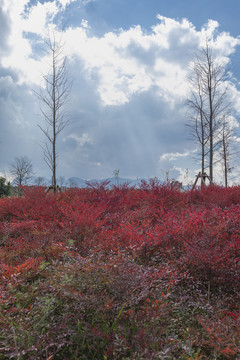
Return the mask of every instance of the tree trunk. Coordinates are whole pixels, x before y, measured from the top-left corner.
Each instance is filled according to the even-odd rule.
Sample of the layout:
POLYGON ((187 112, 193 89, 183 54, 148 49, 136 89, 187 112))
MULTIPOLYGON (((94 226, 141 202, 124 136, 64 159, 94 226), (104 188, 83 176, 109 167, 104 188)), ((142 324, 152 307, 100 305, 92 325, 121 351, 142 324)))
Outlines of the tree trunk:
POLYGON ((55 50, 53 50, 53 144, 52 142, 53 148, 53 183, 54 193, 56 190, 56 65, 55 54, 55 50))
POLYGON ((208 85, 209 105, 209 171, 210 183, 214 182, 213 181, 213 136, 214 138, 213 129, 213 100, 212 95, 213 90, 212 77, 212 69, 211 58, 209 58, 209 52, 207 47, 208 67, 208 72, 209 70, 208 77, 208 85))
POLYGON ((51 71, 43 77, 45 81, 45 92, 35 93, 41 101, 43 105, 41 109, 42 114, 45 121, 45 126, 38 125, 41 130, 47 139, 43 148, 44 159, 46 163, 51 170, 52 180, 52 186, 55 192, 56 191, 57 181, 56 168, 57 170, 57 151, 56 147, 57 143, 57 138, 59 134, 65 127, 69 121, 67 118, 66 105, 69 98, 69 94, 71 87, 71 82, 69 82, 66 76, 66 57, 62 54, 63 48, 61 41, 57 42, 55 37, 55 33, 53 33, 52 38, 50 36, 46 41, 46 43, 51 55, 51 71))
POLYGON ((228 171, 227 156, 227 152, 226 145, 224 129, 223 134, 223 153, 224 167, 224 171, 225 187, 229 186, 228 185, 228 171))

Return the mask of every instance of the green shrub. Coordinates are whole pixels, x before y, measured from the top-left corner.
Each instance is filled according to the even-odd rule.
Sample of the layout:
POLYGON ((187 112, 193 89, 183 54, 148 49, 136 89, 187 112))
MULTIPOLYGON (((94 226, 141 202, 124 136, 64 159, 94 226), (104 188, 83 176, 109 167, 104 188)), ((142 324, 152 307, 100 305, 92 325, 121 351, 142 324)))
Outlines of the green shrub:
POLYGON ((11 191, 11 187, 10 182, 6 183, 6 179, 4 177, 0 177, 0 197, 5 196, 9 196, 11 191))

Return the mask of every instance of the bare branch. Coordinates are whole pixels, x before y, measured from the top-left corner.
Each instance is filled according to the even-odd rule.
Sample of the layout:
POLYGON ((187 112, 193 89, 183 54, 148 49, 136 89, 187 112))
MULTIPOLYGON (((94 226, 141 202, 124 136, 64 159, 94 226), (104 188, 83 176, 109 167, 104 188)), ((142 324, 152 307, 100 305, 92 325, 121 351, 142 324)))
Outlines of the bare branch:
POLYGON ((38 125, 38 126, 47 139, 47 140, 50 145, 50 148, 46 142, 44 148, 42 145, 44 160, 52 172, 52 177, 53 181, 52 184, 56 189, 56 172, 57 164, 56 160, 57 158, 56 145, 58 136, 68 124, 70 120, 66 106, 68 102, 71 89, 71 83, 68 78, 66 69, 67 59, 63 54, 63 45, 61 40, 57 42, 55 31, 44 41, 51 56, 51 63, 49 72, 43 76, 45 83, 45 91, 35 92, 42 105, 40 109, 45 125, 46 126, 38 125))
POLYGON ((220 145, 218 134, 221 127, 222 118, 224 113, 228 112, 230 104, 227 100, 227 88, 224 84, 226 77, 226 63, 218 61, 209 45, 208 41, 206 39, 206 46, 201 49, 195 54, 194 59, 190 67, 189 83, 191 91, 191 97, 186 101, 191 113, 187 125, 189 128, 192 139, 200 145, 201 149, 201 155, 202 173, 204 172, 206 160, 208 163, 210 180, 213 181, 213 166, 215 162, 214 155, 220 145))
POLYGON ((20 157, 16 157, 13 163, 9 165, 9 170, 11 174, 11 175, 15 177, 14 182, 18 185, 23 185, 27 184, 28 180, 32 177, 33 173, 33 166, 30 160, 27 156, 22 156, 20 157))

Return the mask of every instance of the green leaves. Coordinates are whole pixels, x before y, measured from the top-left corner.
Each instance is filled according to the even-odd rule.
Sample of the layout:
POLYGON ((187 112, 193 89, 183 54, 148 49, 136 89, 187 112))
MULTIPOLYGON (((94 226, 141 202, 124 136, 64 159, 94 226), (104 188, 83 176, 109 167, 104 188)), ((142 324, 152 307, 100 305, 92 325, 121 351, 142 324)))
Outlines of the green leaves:
POLYGON ((9 196, 11 192, 11 186, 9 181, 8 183, 4 177, 0 177, 0 197, 5 196, 9 196))

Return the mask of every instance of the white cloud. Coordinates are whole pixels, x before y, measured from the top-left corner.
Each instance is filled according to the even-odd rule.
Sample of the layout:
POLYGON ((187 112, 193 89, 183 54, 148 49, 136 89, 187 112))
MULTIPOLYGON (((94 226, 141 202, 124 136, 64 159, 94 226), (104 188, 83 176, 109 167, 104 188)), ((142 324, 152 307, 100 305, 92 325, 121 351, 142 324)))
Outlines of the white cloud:
MULTIPOLYGON (((186 97, 188 89, 186 85, 187 63, 190 61, 192 54, 201 43, 206 36, 214 33, 218 25, 216 22, 209 21, 208 25, 199 32, 197 32, 192 24, 187 20, 178 21, 158 15, 161 23, 153 27, 153 32, 149 34, 144 33, 141 27, 137 26, 125 31, 115 32, 110 32, 99 38, 88 36, 87 32, 80 28, 71 29, 67 30, 66 35, 69 42, 69 51, 76 55, 82 60, 89 74, 93 73, 97 73, 99 78, 98 90, 105 105, 120 105, 129 102, 132 95, 146 91, 154 87, 158 95, 173 105, 175 101, 181 101, 186 97)), ((234 38, 226 33, 218 35, 214 43, 215 48, 222 51, 220 55, 227 53, 228 56, 235 51, 235 47, 240 43, 239 39, 234 38)))
MULTIPOLYGON (((41 75, 46 66, 42 60, 35 60, 31 42, 29 39, 24 36, 24 32, 30 32, 44 37, 47 32, 48 23, 52 21, 54 16, 58 13, 58 8, 55 1, 42 4, 39 1, 36 6, 32 6, 29 10, 29 12, 24 12, 25 7, 28 3, 28 0, 21 0, 17 2, 10 0, 7 4, 9 5, 5 7, 5 11, 9 12, 9 16, 11 23, 11 30, 8 41, 10 50, 6 56, 1 59, 3 67, 15 70, 19 76, 19 83, 39 83, 41 79, 41 75)), ((43 47, 41 43, 39 47, 43 47)))
MULTIPOLYGON (((188 64, 194 51, 205 43, 207 35, 210 39, 217 55, 227 61, 238 45, 240 40, 227 33, 218 33, 218 23, 211 21, 199 31, 187 19, 179 20, 172 19, 159 15, 156 25, 147 33, 140 25, 124 30, 111 31, 100 36, 93 36, 87 21, 79 17, 78 27, 68 27, 62 34, 66 52, 69 56, 69 69, 76 85, 75 90, 71 95, 71 110, 82 125, 77 127, 76 123, 67 128, 61 143, 68 173, 73 171, 71 159, 75 156, 76 172, 90 170, 85 177, 91 177, 97 167, 102 177, 115 168, 124 168, 127 174, 133 176, 154 176, 159 174, 162 168, 170 169, 181 179, 194 151, 187 146, 182 129, 186 115, 183 104, 188 92, 186 80, 188 64)), ((32 7, 27 0, 4 0, 4 10, 8 15, 10 27, 8 31, 9 52, 0 61, 5 73, 9 73, 9 78, 3 78, 2 87, 16 85, 12 91, 21 99, 10 98, 5 104, 6 114, 19 126, 28 126, 32 119, 32 98, 29 89, 41 83, 42 75, 47 71, 48 58, 42 50, 43 39, 49 27, 57 27, 54 23, 55 19, 59 19, 58 15, 66 18, 72 3, 77 6, 86 4, 91 1, 54 0, 43 2, 37 1, 32 7), (24 96, 28 98, 26 109, 20 105, 24 100, 20 93, 19 88, 25 88, 24 96)), ((236 112, 240 113, 240 98, 236 83, 229 83, 229 88, 236 112)), ((5 96, 0 94, 0 100, 5 96)))
MULTIPOLYGON (((167 153, 163 154, 160 158, 160 161, 165 160, 174 161, 178 159, 179 158, 184 157, 188 157, 191 153, 192 152, 187 151, 183 153, 175 152, 177 153, 167 153)), ((193 150, 192 153, 193 153, 197 151, 195 150, 193 150)))
MULTIPOLYGON (((96 86, 104 105, 121 105, 129 102, 132 96, 154 88, 159 97, 174 107, 175 103, 181 101, 186 97, 188 90, 186 83, 187 65, 193 52, 207 36, 211 37, 216 49, 227 57, 233 53, 240 40, 232 37, 227 33, 221 33, 213 40, 213 36, 218 26, 218 22, 210 21, 199 33, 187 19, 177 20, 158 15, 160 23, 152 27, 152 33, 145 33, 140 25, 117 32, 110 32, 101 37, 90 36, 88 32, 89 24, 83 19, 80 27, 66 29, 64 36, 66 43, 66 51, 71 56, 78 57, 85 68, 90 79, 93 77, 98 79, 96 86)), ((49 1, 42 4, 39 2, 28 11, 23 17, 24 7, 28 4, 28 0, 21 0, 17 3, 11 0, 11 10, 12 28, 10 40, 12 52, 1 61, 5 67, 10 67, 18 71, 21 82, 35 83, 39 84, 40 78, 39 74, 43 72, 43 59, 35 60, 31 42, 23 36, 23 32, 30 32, 43 36, 56 14, 74 0, 49 1)))
POLYGON ((21 14, 24 10, 25 6, 29 3, 30 0, 17 0, 19 1, 11 0, 3 0, 3 3, 2 8, 4 12, 9 12, 9 15, 14 14, 21 14))
POLYGON ((65 7, 71 3, 78 1, 76 0, 57 0, 59 4, 60 3, 64 9, 65 8, 67 8, 65 7))
POLYGON ((28 14, 25 14, 24 18, 20 19, 22 31, 35 33, 36 34, 41 35, 45 34, 48 26, 49 21, 51 23, 54 17, 58 12, 59 9, 55 1, 52 2, 46 2, 42 4, 39 1, 36 6, 32 6, 30 9, 28 14))
POLYGON ((98 0, 82 0, 82 4, 85 5, 87 5, 89 3, 97 1, 98 0))
POLYGON ((239 83, 237 86, 233 83, 230 82, 226 85, 228 85, 228 91, 230 99, 231 104, 234 110, 238 113, 240 113, 240 98, 238 89, 239 87, 239 83))
POLYGON ((149 90, 153 85, 158 91, 160 96, 166 97, 167 100, 171 101, 174 95, 178 97, 185 94, 186 87, 184 82, 186 71, 180 64, 176 64, 175 60, 171 62, 167 59, 162 58, 155 55, 153 66, 143 62, 130 52, 131 47, 137 46, 141 51, 146 52, 151 62, 151 47, 158 47, 158 35, 153 35, 149 36, 144 34, 140 26, 123 31, 118 34, 114 33, 107 33, 103 38, 88 37, 87 33, 81 28, 75 29, 69 29, 66 34, 68 45, 68 51, 82 59, 89 74, 97 72, 100 80, 98 89, 103 101, 105 105, 119 105, 128 102, 133 94, 149 90))
POLYGON ((201 46, 205 46, 206 42, 206 38, 211 39, 213 39, 213 35, 214 35, 216 31, 219 26, 219 23, 217 21, 209 19, 207 24, 203 26, 200 35, 201 33, 201 46))
POLYGON ((87 20, 83 19, 82 19, 81 23, 81 27, 88 29, 90 28, 90 27, 87 20))
POLYGON ((92 142, 92 141, 88 133, 84 133, 80 136, 76 134, 70 134, 68 137, 69 140, 74 139, 76 142, 78 146, 82 147, 86 144, 88 143, 91 144, 92 142))
POLYGON ((193 185, 194 182, 196 178, 196 174, 198 173, 198 170, 190 170, 187 168, 182 168, 177 166, 173 166, 172 172, 173 170, 177 175, 178 176, 173 177, 184 185, 193 185))

